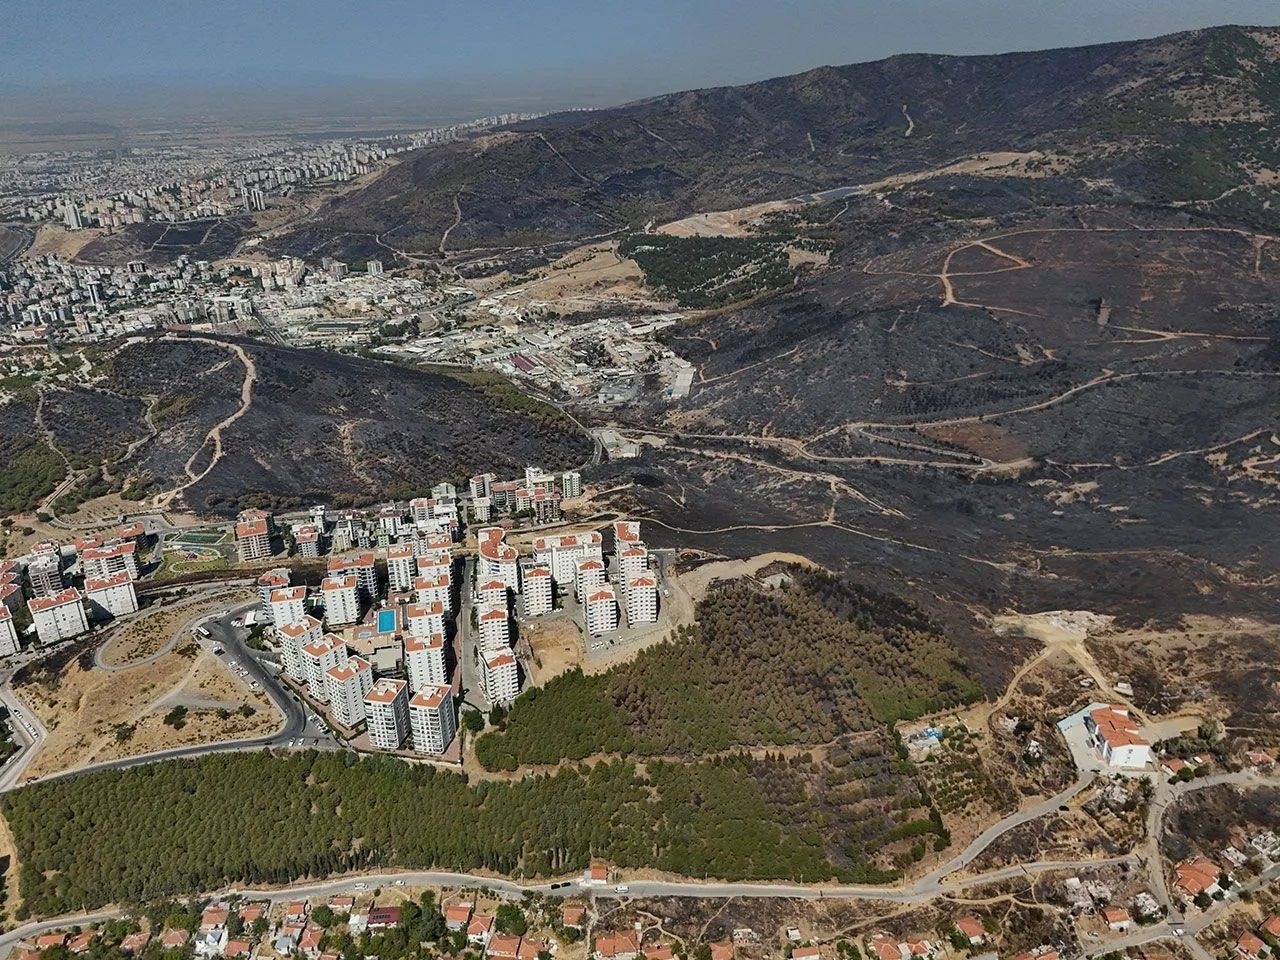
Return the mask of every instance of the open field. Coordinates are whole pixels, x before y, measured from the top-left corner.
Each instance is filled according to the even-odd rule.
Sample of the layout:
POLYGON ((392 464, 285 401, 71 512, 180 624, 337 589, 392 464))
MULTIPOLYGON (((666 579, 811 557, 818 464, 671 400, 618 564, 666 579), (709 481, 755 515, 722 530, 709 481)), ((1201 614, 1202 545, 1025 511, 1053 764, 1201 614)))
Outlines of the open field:
POLYGON ((94 666, 91 651, 41 669, 15 683, 16 693, 36 714, 50 734, 26 771, 28 781, 88 764, 195 743, 240 739, 268 733, 279 725, 279 718, 265 695, 232 677, 218 659, 200 649, 186 637, 176 648, 143 665, 111 672, 94 666), (187 708, 181 728, 166 722, 166 717, 179 703, 187 708))
MULTIPOLYGON (((152 656, 174 640, 177 633, 186 633, 184 626, 193 620, 252 598, 246 591, 233 589, 200 594, 182 599, 164 598, 111 631, 109 638, 101 650, 101 659, 109 667, 125 667, 136 661, 152 656)), ((180 636, 178 642, 186 640, 188 636, 180 636)))
POLYGON ((531 660, 532 672, 530 682, 539 686, 570 669, 581 664, 582 656, 581 631, 575 622, 566 618, 552 620, 541 620, 526 622, 521 629, 521 640, 529 644, 532 656, 531 660))

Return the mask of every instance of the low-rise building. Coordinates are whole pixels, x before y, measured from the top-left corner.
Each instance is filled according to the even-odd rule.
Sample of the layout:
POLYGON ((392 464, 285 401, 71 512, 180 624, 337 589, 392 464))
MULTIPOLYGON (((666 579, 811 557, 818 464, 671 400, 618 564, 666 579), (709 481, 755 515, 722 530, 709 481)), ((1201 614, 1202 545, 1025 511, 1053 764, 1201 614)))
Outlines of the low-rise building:
POLYGON ((382 678, 377 681, 365 696, 366 727, 373 747, 385 750, 398 750, 409 732, 408 685, 405 681, 388 678, 382 678))
POLYGON ((353 656, 345 662, 330 668, 325 673, 326 693, 332 717, 338 723, 349 729, 366 719, 365 698, 374 685, 372 666, 360 656, 353 656))
POLYGON ((1150 743, 1138 735, 1138 726, 1127 707, 1117 704, 1095 708, 1085 716, 1085 726, 1093 744, 1107 765, 1119 768, 1139 769, 1151 765, 1153 757, 1150 743))
POLYGON ((456 734, 456 720, 451 686, 443 684, 420 688, 409 701, 409 715, 414 750, 421 753, 439 755, 444 753, 456 734))
POLYGON ((80 593, 73 588, 66 588, 53 596, 32 598, 28 605, 40 643, 46 645, 81 635, 89 630, 89 624, 80 593))
POLYGON ((108 619, 127 615, 138 611, 138 603, 133 580, 127 570, 121 570, 107 577, 86 579, 85 586, 86 599, 95 618, 108 619))
POLYGON ((1217 865, 1204 856, 1198 856, 1175 866, 1175 876, 1174 887, 1188 900, 1193 900, 1201 894, 1212 897, 1221 891, 1222 872, 1217 865))

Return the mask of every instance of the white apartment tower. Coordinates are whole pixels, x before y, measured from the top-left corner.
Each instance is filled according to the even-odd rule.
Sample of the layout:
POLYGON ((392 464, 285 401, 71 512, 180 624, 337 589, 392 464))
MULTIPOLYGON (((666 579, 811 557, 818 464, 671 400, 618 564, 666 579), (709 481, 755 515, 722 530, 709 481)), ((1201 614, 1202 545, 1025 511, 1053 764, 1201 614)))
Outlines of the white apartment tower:
POLYGON ((421 691, 433 686, 448 683, 448 675, 443 634, 438 633, 427 637, 407 636, 404 642, 405 662, 411 691, 421 691))
POLYGON ((88 631, 89 626, 81 595, 73 588, 66 588, 51 596, 34 598, 27 604, 33 618, 39 641, 43 646, 80 635, 88 631))
POLYGON ((414 590, 417 603, 429 606, 439 604, 443 612, 447 615, 452 613, 451 597, 452 593, 448 578, 440 576, 425 576, 421 575, 415 579, 414 590))
POLYGON ((618 629, 618 610, 615 593, 612 585, 606 583, 587 595, 584 602, 587 633, 596 636, 618 629))
POLYGON ((618 551, 618 561, 620 574, 619 579, 624 584, 647 573, 648 569, 648 550, 643 544, 634 544, 618 551))
POLYGON ((360 656, 353 656, 344 663, 329 668, 325 674, 326 694, 333 720, 350 729, 365 719, 365 698, 374 685, 372 666, 360 656))
POLYGON ((382 678, 375 683, 365 697, 366 728, 373 746, 383 750, 398 750, 409 732, 408 700, 410 699, 406 681, 387 678, 382 678))
POLYGON ((469 484, 470 494, 473 499, 482 497, 486 498, 490 497, 493 483, 497 480, 496 475, 489 473, 474 476, 470 479, 469 484))
POLYGON ((86 579, 103 579, 108 578, 122 571, 127 572, 131 580, 137 579, 139 572, 136 556, 137 544, 131 540, 106 546, 89 547, 81 553, 81 565, 83 574, 86 579))
MULTIPOLYGON (((257 580, 260 602, 260 608, 263 614, 269 617, 271 616, 271 594, 274 589, 290 586, 290 572, 288 568, 276 568, 262 573, 257 580)), ((272 621, 278 626, 280 621, 272 621)))
POLYGON ((443 605, 438 601, 428 604, 414 603, 407 606, 405 611, 408 633, 413 636, 420 638, 428 638, 436 634, 443 634, 445 617, 443 605))
POLYGON ((501 579, 491 579, 477 585, 474 595, 474 601, 478 606, 487 607, 507 607, 507 584, 501 579))
POLYGON ((347 662, 347 650, 344 642, 338 637, 326 636, 319 640, 308 643, 302 647, 301 654, 309 694, 315 699, 321 702, 327 702, 326 674, 329 669, 347 662))
POLYGON ((503 605, 502 607, 481 608, 477 617, 482 650, 486 652, 497 651, 509 648, 510 644, 510 628, 507 608, 503 605))
POLYGON ((639 576, 628 581, 625 590, 625 600, 628 625, 633 626, 638 624, 653 623, 657 621, 658 607, 658 593, 656 580, 649 576, 639 576))
POLYGON ((482 580, 500 579, 514 592, 519 592, 518 565, 518 554, 515 548, 504 542, 504 531, 499 528, 486 528, 478 532, 478 556, 477 577, 482 580))
POLYGON ((554 605, 554 589, 550 570, 544 566, 525 566, 522 577, 524 590, 523 596, 525 616, 536 617, 552 612, 554 605))
POLYGON ((492 704, 512 701, 519 694, 519 678, 517 662, 513 654, 507 651, 483 655, 482 660, 482 682, 486 695, 492 704))
POLYGON ((306 587, 301 585, 277 588, 271 591, 269 599, 269 612, 272 624, 278 627, 284 624, 295 623, 306 619, 306 587))
POLYGON ((308 679, 302 651, 305 646, 323 641, 323 633, 321 621, 312 616, 306 616, 297 621, 286 623, 277 628, 281 652, 282 665, 286 674, 296 682, 305 683, 308 679))
POLYGON ((352 573, 342 576, 326 578, 322 583, 321 588, 325 611, 325 620, 331 627, 351 624, 359 622, 362 610, 357 578, 352 573))
POLYGON ((6 605, 0 604, 0 657, 6 657, 17 653, 20 647, 18 635, 13 622, 12 614, 6 605))
POLYGON ((91 610, 97 618, 102 619, 119 617, 138 611, 138 603, 133 581, 127 570, 121 570, 112 575, 100 578, 89 578, 85 580, 85 593, 91 610))
POLYGON ((64 585, 59 554, 56 550, 52 553, 39 553, 25 569, 34 595, 37 599, 55 596, 63 592, 64 585))
POLYGON ((606 567, 602 560, 593 558, 578 561, 576 565, 575 578, 575 595, 580 603, 586 603, 586 598, 605 585, 606 579, 606 567))
POLYGON ((417 575, 416 559, 412 544, 398 544, 388 548, 387 557, 389 585, 392 591, 408 591, 412 589, 417 575))
POLYGON ((580 472, 576 471, 567 471, 561 475, 561 491, 563 499, 568 499, 580 496, 582 491, 582 480, 580 472))
POLYGON ((409 701, 410 723, 414 750, 420 753, 439 755, 444 753, 456 734, 456 719, 451 688, 447 685, 439 684, 419 689, 409 701))

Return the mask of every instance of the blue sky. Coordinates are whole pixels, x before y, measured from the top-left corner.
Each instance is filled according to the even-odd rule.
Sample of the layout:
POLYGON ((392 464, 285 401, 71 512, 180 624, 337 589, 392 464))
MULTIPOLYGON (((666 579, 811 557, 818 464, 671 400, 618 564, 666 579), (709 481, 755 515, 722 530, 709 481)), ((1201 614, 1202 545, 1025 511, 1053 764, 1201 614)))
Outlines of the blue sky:
POLYGON ((899 52, 980 53, 1126 39, 1224 22, 1280 24, 1280 1, 1264 0, 814 0, 684 0, 562 0, 554 2, 351 0, 0 0, 0 86, 88 85, 98 89, 160 81, 178 86, 314 86, 325 82, 466 85, 476 98, 516 102, 521 97, 592 105, 683 88, 766 78, 819 65, 873 59, 899 52))

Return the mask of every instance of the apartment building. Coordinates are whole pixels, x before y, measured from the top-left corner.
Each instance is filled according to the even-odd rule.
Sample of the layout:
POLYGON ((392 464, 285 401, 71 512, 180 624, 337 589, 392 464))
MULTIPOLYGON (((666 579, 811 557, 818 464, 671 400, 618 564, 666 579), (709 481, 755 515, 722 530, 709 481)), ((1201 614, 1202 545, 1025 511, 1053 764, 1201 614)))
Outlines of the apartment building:
POLYGON ((487 498, 491 496, 492 485, 497 481, 496 475, 491 473, 477 475, 472 477, 469 482, 469 489, 472 500, 483 497, 487 498))
POLYGON ((388 548, 387 557, 389 588, 393 591, 408 591, 412 589, 417 575, 417 564, 413 544, 396 544, 388 548))
POLYGON ((344 663, 329 668, 325 674, 326 695, 331 715, 336 722, 349 729, 366 719, 365 698, 374 686, 372 666, 360 656, 353 656, 344 663))
POLYGON ((522 572, 524 614, 531 617, 541 616, 551 612, 554 607, 554 589, 550 570, 546 566, 526 565, 522 572))
POLYGON ((448 670, 444 638, 441 632, 425 636, 407 636, 404 641, 405 666, 411 690, 416 692, 430 687, 448 682, 448 670))
POLYGON ((313 559, 320 557, 320 529, 313 525, 302 525, 296 532, 294 536, 294 545, 296 555, 301 558, 313 559))
POLYGON ((627 582, 625 593, 625 601, 628 625, 632 626, 657 622, 658 611, 658 592, 656 580, 648 576, 639 576, 627 582))
POLYGON ((269 616, 273 626, 299 622, 306 618, 306 586, 284 586, 272 590, 269 597, 269 616))
POLYGON ((489 497, 476 497, 471 500, 471 520, 475 523, 487 523, 491 521, 492 517, 492 503, 489 497))
POLYGON ((328 572, 330 577, 353 575, 356 579, 358 589, 366 600, 376 599, 378 595, 378 583, 376 571, 375 558, 372 553, 362 553, 350 556, 332 559, 328 565, 328 572))
POLYGON ((582 480, 581 473, 577 471, 567 471, 561 475, 561 493, 563 498, 567 499, 579 497, 582 492, 582 480))
POLYGON ((270 511, 258 508, 248 508, 238 513, 237 518, 237 522, 254 523, 262 522, 266 524, 267 531, 269 535, 274 536, 276 532, 274 517, 270 511))
POLYGON ((647 548, 642 544, 635 544, 618 551, 619 578, 622 583, 627 583, 631 580, 646 574, 649 566, 649 557, 647 548))
POLYGON ((52 595, 33 598, 27 604, 33 619, 39 641, 43 646, 80 635, 88 631, 89 624, 80 593, 73 588, 66 588, 52 595))
POLYGON ((428 528, 419 531, 414 539, 414 551, 421 567, 425 563, 434 567, 441 564, 448 566, 452 564, 452 552, 454 544, 452 536, 448 531, 435 528, 428 528))
POLYGON ((114 538, 119 541, 128 542, 133 542, 140 551, 147 544, 147 535, 144 524, 140 521, 130 522, 117 525, 114 530, 114 538))
POLYGON ((389 678, 382 678, 377 681, 365 696, 365 711, 366 727, 373 747, 384 750, 398 750, 409 733, 409 698, 408 685, 405 681, 389 678))
POLYGON ((326 674, 329 669, 346 663, 348 659, 346 645, 340 638, 329 635, 305 644, 301 649, 301 655, 308 691, 313 698, 321 702, 327 702, 326 674))
POLYGON ((409 702, 410 725, 414 750, 423 754, 439 755, 445 752, 456 734, 457 721, 454 709, 452 690, 447 684, 437 684, 418 689, 409 702))
POLYGON ((0 657, 6 657, 17 653, 20 648, 19 638, 13 620, 12 614, 7 606, 0 604, 0 657))
POLYGON ((257 518, 236 522, 235 533, 238 557, 242 564, 268 558, 272 555, 270 530, 266 519, 257 518))
POLYGON ((642 543, 640 520, 615 520, 612 526, 615 550, 619 552, 629 546, 642 543))
POLYGON ((505 604, 501 607, 481 607, 477 616, 477 624, 480 636, 480 646, 483 651, 499 651, 510 647, 510 626, 507 608, 505 604))
POLYGON ((478 584, 473 595, 473 600, 478 606, 487 607, 506 607, 508 592, 507 584, 501 579, 491 579, 478 584))
POLYGON ((580 603, 584 603, 589 596, 605 585, 606 581, 606 567, 602 560, 592 558, 578 561, 576 565, 574 580, 574 587, 575 595, 580 603))
POLYGON ((305 616, 297 621, 284 623, 277 628, 283 669, 288 676, 299 683, 307 682, 307 671, 302 652, 306 645, 323 641, 322 622, 312 616, 305 616))
POLYGON ((481 659, 482 673, 482 685, 491 703, 504 703, 515 699, 519 692, 519 672, 517 662, 513 654, 507 651, 484 654, 481 659))
POLYGON ((91 612, 96 619, 108 619, 123 616, 138 611, 138 603, 133 580, 126 570, 121 570, 107 577, 97 578, 86 578, 85 583, 85 593, 91 612))
POLYGON ((86 579, 103 579, 111 577, 120 572, 126 572, 132 581, 139 577, 139 569, 136 556, 137 546, 133 540, 109 545, 86 548, 80 555, 82 573, 86 579))
POLYGON ((602 559, 602 538, 598 530, 578 535, 553 535, 536 538, 533 545, 534 560, 538 565, 550 568, 555 584, 567 586, 575 580, 577 562, 581 560, 602 559))
POLYGON ((586 628, 589 635, 598 636, 618 628, 618 609, 615 592, 611 584, 606 583, 587 595, 584 603, 586 628))
POLYGON ((405 609, 408 633, 419 638, 427 638, 436 634, 443 634, 445 630, 445 607, 437 600, 429 604, 419 603, 409 604, 405 609))
MULTIPOLYGON (((290 585, 291 577, 289 568, 282 567, 268 570, 260 575, 257 581, 261 612, 267 617, 271 617, 271 594, 273 590, 290 585)), ((279 626, 279 621, 274 622, 279 626)))
POLYGON ((60 553, 55 549, 53 553, 45 552, 37 553, 27 567, 26 571, 33 595, 38 598, 45 598, 59 595, 65 588, 62 570, 60 553))
POLYGON ((362 611, 361 597, 356 576, 352 573, 340 576, 330 576, 323 581, 321 587, 326 622, 331 626, 339 626, 357 623, 360 619, 362 611))
POLYGON ((477 578, 481 580, 502 580, 512 592, 519 592, 518 551, 504 541, 505 532, 499 528, 484 528, 477 535, 478 551, 477 578))
POLYGON ((429 606, 439 604, 445 615, 450 615, 452 611, 452 590, 448 575, 434 575, 428 576, 419 574, 414 583, 414 592, 417 603, 429 606))

